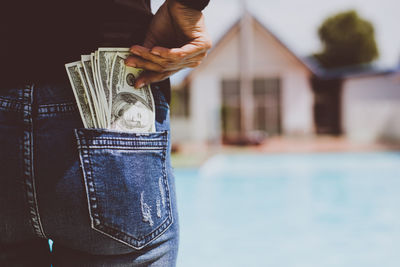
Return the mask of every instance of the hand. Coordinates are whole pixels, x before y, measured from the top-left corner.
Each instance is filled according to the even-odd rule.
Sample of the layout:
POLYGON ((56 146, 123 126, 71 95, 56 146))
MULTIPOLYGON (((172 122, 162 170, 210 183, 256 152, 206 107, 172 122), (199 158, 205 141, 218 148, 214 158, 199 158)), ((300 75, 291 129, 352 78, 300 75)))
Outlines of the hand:
POLYGON ((153 18, 145 38, 143 46, 136 45, 131 47, 130 51, 134 54, 126 59, 126 65, 145 69, 136 81, 135 87, 139 88, 145 85, 163 80, 182 69, 188 67, 194 67, 198 66, 206 55, 207 51, 211 48, 211 41, 205 28, 204 19, 202 12, 187 7, 173 0, 167 0, 159 9, 153 18))

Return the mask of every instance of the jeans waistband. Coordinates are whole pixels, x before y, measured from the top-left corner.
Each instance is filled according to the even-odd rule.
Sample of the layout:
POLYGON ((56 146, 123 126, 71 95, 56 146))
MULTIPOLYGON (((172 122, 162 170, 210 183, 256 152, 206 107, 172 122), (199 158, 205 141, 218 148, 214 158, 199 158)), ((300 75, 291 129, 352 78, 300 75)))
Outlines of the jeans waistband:
POLYGON ((14 86, 7 88, 2 88, 0 91, 0 110, 6 111, 21 112, 26 111, 26 109, 34 110, 38 114, 44 114, 65 113, 76 112, 78 111, 71 87, 67 84, 27 84, 20 86, 14 86))
MULTIPOLYGON (((6 85, 2 83, 0 85, 0 110, 7 111, 20 112, 24 111, 25 107, 34 108, 38 114, 48 114, 63 113, 78 112, 78 110, 71 86, 68 82, 48 82, 46 83, 28 83, 20 85, 6 85)), ((168 103, 170 102, 170 87, 169 80, 165 80, 160 82, 152 84, 152 88, 156 88, 156 90, 160 90, 165 98, 164 100, 168 103)), ((154 95, 156 103, 160 102, 157 98, 159 95, 154 95)))

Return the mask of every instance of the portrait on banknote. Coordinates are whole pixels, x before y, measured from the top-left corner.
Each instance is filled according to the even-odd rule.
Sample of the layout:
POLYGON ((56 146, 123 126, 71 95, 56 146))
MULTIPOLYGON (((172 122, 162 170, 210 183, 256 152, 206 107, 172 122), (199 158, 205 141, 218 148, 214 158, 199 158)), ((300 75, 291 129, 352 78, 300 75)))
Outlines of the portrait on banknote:
POLYGON ((69 63, 65 65, 82 119, 83 123, 86 128, 106 128, 120 131, 144 133, 145 132, 155 132, 155 113, 153 96, 149 85, 138 88, 134 87, 136 79, 143 70, 130 67, 125 65, 125 59, 130 55, 129 48, 100 48, 89 55, 82 55, 80 61, 69 63))
POLYGON ((111 120, 111 129, 128 131, 143 132, 150 132, 152 128, 152 114, 147 106, 137 97, 134 94, 126 92, 121 92, 116 96, 115 101, 112 107, 111 120))

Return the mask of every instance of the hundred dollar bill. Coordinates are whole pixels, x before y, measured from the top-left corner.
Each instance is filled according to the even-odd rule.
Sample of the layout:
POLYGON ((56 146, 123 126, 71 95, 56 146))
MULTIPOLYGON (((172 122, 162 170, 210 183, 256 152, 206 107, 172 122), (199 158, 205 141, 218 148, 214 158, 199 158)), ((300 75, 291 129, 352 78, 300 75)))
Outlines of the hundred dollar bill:
POLYGON ((93 123, 96 128, 100 127, 97 121, 97 115, 94 107, 94 103, 93 96, 90 92, 88 81, 86 76, 85 75, 85 74, 82 62, 77 67, 82 83, 88 103, 93 123))
POLYGON ((101 116, 102 120, 104 121, 105 125, 108 125, 107 114, 109 113, 108 106, 107 102, 108 104, 107 98, 103 89, 101 85, 101 80, 99 74, 99 66, 98 55, 99 55, 98 51, 94 51, 92 60, 93 66, 92 64, 93 72, 93 77, 95 81, 96 87, 96 92, 99 97, 98 98, 98 104, 102 113, 101 116))
POLYGON ((110 121, 110 117, 111 113, 110 112, 112 99, 110 95, 111 95, 111 91, 110 80, 111 72, 113 61, 115 57, 118 52, 123 52, 128 53, 130 48, 111 48, 105 47, 107 48, 98 48, 98 75, 101 82, 101 89, 104 90, 106 98, 108 105, 107 104, 108 110, 108 115, 107 120, 110 121))
POLYGON ((100 86, 100 82, 97 71, 98 67, 96 55, 95 51, 94 53, 91 53, 91 57, 92 71, 94 82, 97 98, 97 100, 99 108, 99 112, 98 116, 102 122, 103 127, 106 128, 108 124, 107 117, 108 111, 108 107, 106 103, 106 98, 103 90, 101 90, 100 86))
POLYGON ((95 64, 96 76, 95 78, 97 79, 98 91, 103 95, 100 99, 100 104, 102 108, 105 112, 105 117, 106 123, 108 126, 109 122, 109 115, 108 117, 109 111, 110 91, 111 90, 107 87, 109 86, 103 87, 103 83, 102 78, 100 72, 99 52, 100 51, 97 51, 99 50, 95 51, 95 64))
POLYGON ((111 79, 110 83, 111 87, 111 97, 112 101, 110 127, 112 129, 129 132, 155 132, 155 108, 153 96, 151 92, 150 86, 145 86, 141 88, 135 88, 134 85, 136 79, 142 70, 126 66, 124 62, 129 53, 117 53, 113 61, 111 72, 111 79))
POLYGON ((95 83, 93 73, 91 60, 91 56, 89 55, 83 55, 81 56, 81 60, 83 67, 84 71, 84 75, 86 76, 89 92, 88 96, 89 95, 92 101, 95 114, 96 114, 96 118, 97 124, 99 128, 104 128, 106 127, 105 123, 100 115, 101 114, 102 114, 101 108, 100 108, 98 99, 99 97, 96 91, 95 83))
POLYGON ((75 62, 71 63, 65 65, 67 72, 77 103, 78 108, 81 115, 84 127, 89 128, 94 128, 95 126, 91 114, 88 99, 86 95, 84 86, 79 74, 79 67, 83 67, 80 61, 75 62))

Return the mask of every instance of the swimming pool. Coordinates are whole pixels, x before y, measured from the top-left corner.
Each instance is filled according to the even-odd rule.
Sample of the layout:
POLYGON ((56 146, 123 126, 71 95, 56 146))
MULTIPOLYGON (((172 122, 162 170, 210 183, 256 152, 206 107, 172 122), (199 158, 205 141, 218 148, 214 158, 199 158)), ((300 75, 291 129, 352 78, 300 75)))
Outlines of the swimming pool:
POLYGON ((210 159, 200 169, 176 169, 175 173, 180 215, 181 237, 178 267, 225 267, 248 267, 252 266, 293 267, 400 267, 400 153, 376 153, 300 154, 254 155, 217 155, 210 159))

